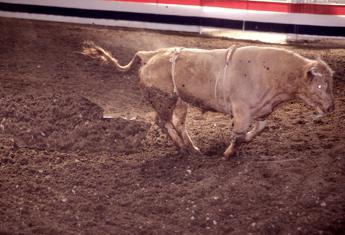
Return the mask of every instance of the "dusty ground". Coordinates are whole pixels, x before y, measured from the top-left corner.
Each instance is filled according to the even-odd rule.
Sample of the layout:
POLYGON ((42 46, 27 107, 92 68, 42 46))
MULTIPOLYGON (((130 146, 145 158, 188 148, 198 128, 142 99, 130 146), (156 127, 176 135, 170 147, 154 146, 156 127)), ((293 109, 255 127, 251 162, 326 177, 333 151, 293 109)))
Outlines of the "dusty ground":
POLYGON ((236 41, 143 31, 8 19, 0 18, 0 234, 282 234, 345 234, 345 48, 323 48, 304 45, 286 47, 313 59, 319 54, 335 71, 336 112, 318 121, 312 119, 312 110, 298 102, 288 104, 271 116, 267 130, 250 143, 241 148, 239 156, 227 161, 221 160, 221 153, 229 142, 230 126, 228 118, 218 113, 202 113, 196 109, 191 109, 189 116, 189 128, 194 139, 205 155, 200 157, 180 155, 172 143, 152 122, 152 110, 142 99, 138 89, 136 68, 128 74, 120 74, 108 65, 102 65, 80 55, 81 43, 85 40, 92 40, 110 50, 125 64, 138 49, 154 49, 167 46, 177 46, 207 48, 226 48, 233 44, 251 44, 236 41), (102 115, 114 117, 105 119, 102 115))

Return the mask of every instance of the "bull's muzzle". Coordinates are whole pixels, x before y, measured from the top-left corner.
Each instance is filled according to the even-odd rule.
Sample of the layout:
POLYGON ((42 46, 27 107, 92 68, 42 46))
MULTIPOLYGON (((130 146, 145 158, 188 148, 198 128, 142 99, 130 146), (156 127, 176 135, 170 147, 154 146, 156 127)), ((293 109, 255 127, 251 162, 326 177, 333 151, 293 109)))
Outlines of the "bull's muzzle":
POLYGON ((333 102, 332 104, 325 107, 326 106, 318 106, 316 107, 317 113, 313 118, 314 119, 319 119, 332 112, 335 110, 335 106, 333 102))

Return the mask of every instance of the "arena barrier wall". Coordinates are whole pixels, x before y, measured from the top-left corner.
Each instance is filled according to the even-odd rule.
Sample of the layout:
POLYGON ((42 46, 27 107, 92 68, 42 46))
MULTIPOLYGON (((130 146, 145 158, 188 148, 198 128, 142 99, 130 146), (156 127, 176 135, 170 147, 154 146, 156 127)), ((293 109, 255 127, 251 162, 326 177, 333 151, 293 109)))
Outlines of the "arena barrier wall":
POLYGON ((273 1, 263 0, 259 1, 247 0, 123 0, 119 1, 109 0, 0 0, 0 16, 33 19, 83 23, 157 29, 196 32, 223 32, 228 29, 243 33, 250 32, 283 33, 295 37, 301 35, 335 37, 345 37, 345 0, 277 0, 273 1))

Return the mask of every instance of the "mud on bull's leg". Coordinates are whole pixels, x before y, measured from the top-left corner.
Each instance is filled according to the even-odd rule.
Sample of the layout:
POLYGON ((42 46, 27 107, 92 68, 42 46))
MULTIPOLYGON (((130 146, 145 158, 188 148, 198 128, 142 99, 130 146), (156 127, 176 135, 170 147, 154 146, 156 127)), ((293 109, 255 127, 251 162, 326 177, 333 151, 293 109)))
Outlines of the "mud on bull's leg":
POLYGON ((198 147, 196 147, 190 137, 186 128, 186 120, 188 108, 188 105, 183 101, 179 98, 177 102, 173 111, 172 122, 180 136, 181 136, 184 143, 186 147, 188 152, 195 154, 201 154, 201 153, 198 147))
POLYGON ((186 148, 183 140, 177 131, 174 126, 170 121, 162 119, 159 115, 159 113, 158 112, 155 121, 155 123, 169 136, 173 142, 179 149, 180 151, 184 152, 186 148))
POLYGON ((150 103, 155 110, 157 114, 155 121, 158 126, 168 135, 181 152, 188 152, 188 148, 187 148, 184 140, 182 135, 177 127, 173 123, 173 114, 175 110, 178 105, 178 98, 175 94, 171 93, 166 93, 154 88, 144 88, 143 93, 145 97, 150 103))
POLYGON ((173 141, 180 149, 180 150, 184 151, 185 150, 185 146, 183 141, 179 134, 176 130, 171 122, 166 122, 164 126, 166 129, 169 135, 173 141))

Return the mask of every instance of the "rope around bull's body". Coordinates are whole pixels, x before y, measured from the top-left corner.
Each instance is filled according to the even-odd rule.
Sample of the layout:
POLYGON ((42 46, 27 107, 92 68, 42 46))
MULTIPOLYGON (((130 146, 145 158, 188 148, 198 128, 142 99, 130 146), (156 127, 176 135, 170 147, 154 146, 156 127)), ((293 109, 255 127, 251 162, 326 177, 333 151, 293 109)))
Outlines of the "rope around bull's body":
MULTIPOLYGON (((235 44, 227 49, 225 61, 225 63, 222 76, 218 75, 215 84, 215 98, 217 102, 220 98, 219 96, 218 98, 218 90, 219 90, 218 86, 220 78, 222 78, 223 87, 225 86, 225 79, 227 72, 228 67, 232 58, 232 56, 236 49, 236 48, 235 44)), ((230 109, 229 104, 227 107, 226 104, 227 104, 226 99, 226 95, 223 88, 222 93, 223 101, 223 102, 225 106, 225 111, 228 113, 230 113, 230 109)))
MULTIPOLYGON (((214 89, 215 97, 216 100, 218 100, 218 86, 220 78, 221 77, 222 78, 223 86, 224 86, 225 79, 227 71, 227 69, 230 63, 232 56, 236 49, 236 48, 235 44, 227 49, 226 55, 224 68, 223 71, 223 76, 217 76, 214 89)), ((176 95, 179 96, 179 94, 176 83, 175 76, 176 61, 178 58, 181 52, 184 48, 175 48, 174 52, 169 61, 172 63, 171 73, 173 85, 173 90, 176 95)), ((223 101, 225 105, 226 103, 225 93, 223 89, 223 101)), ((230 108, 226 106, 226 110, 229 114, 230 108)))
POLYGON ((179 94, 176 84, 175 77, 175 73, 176 61, 178 57, 183 49, 184 48, 175 48, 174 53, 170 59, 169 61, 173 64, 172 65, 171 74, 172 78, 174 93, 176 93, 177 96, 179 96, 179 94))

